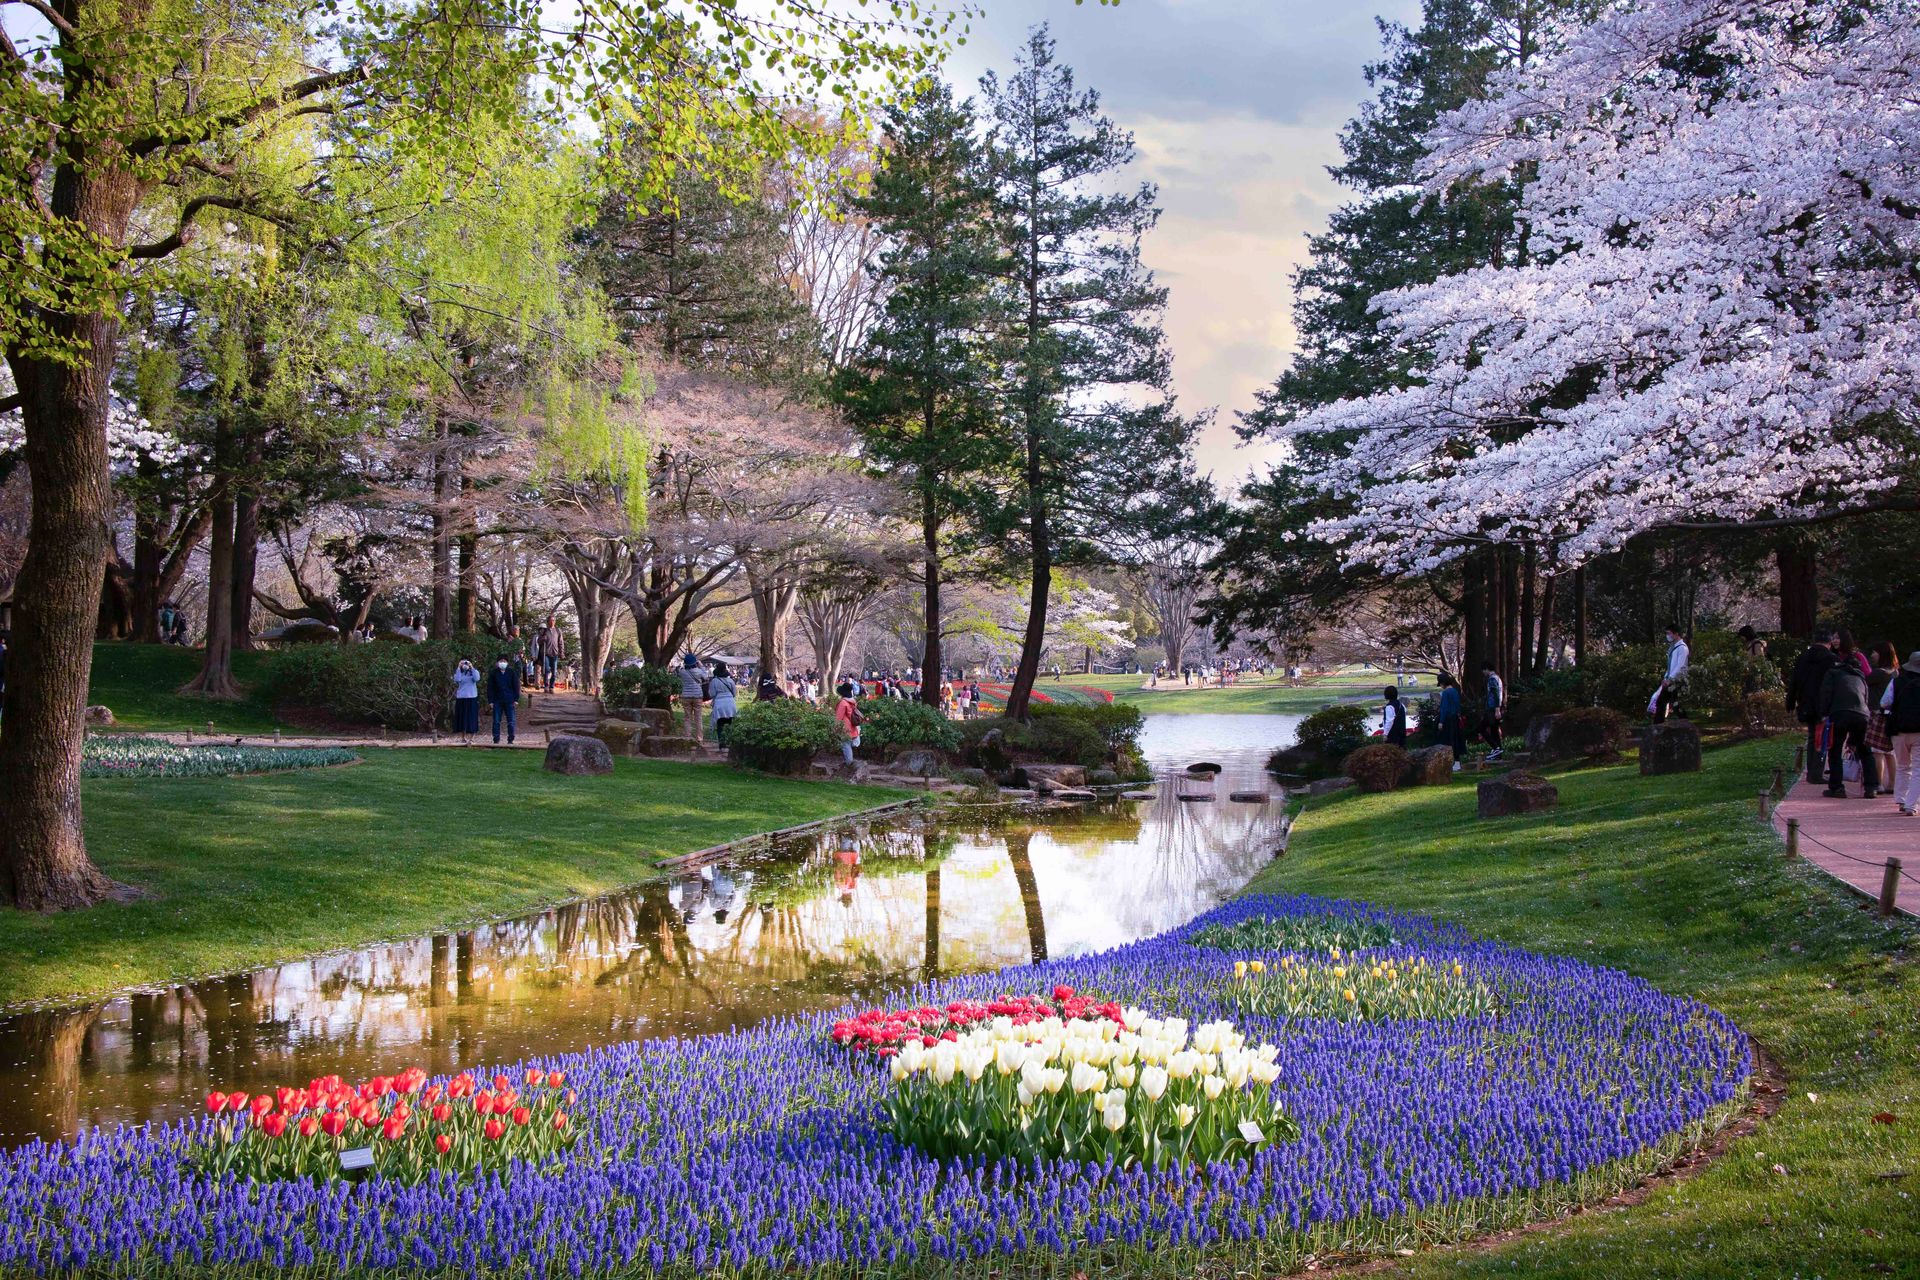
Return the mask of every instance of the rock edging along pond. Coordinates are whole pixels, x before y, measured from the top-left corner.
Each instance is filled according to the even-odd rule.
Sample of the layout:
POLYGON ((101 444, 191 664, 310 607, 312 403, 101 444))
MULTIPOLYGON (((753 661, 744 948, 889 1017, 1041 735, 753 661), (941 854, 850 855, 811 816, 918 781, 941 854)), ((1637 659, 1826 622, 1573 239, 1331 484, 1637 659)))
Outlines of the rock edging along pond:
POLYGON ((1274 1099, 1299 1133, 1211 1165, 1148 1169, 1094 1163, 937 1160, 902 1142, 886 1128, 887 1058, 836 1044, 830 1031, 846 1010, 726 1034, 633 1043, 513 1067, 565 1072, 577 1142, 551 1166, 516 1165, 478 1179, 248 1182, 199 1174, 227 1116, 87 1134, 73 1144, 35 1143, 0 1158, 0 1271, 215 1269, 231 1274, 409 1271, 476 1274, 755 1273, 821 1268, 869 1273, 987 1259, 998 1269, 1044 1271, 1063 1253, 1162 1275, 1189 1270, 1202 1255, 1273 1270, 1318 1253, 1476 1235, 1608 1196, 1658 1167, 1732 1116, 1755 1066, 1749 1041, 1724 1015, 1619 972, 1473 938, 1456 927, 1326 899, 1256 896, 1235 900, 1179 929, 1103 953, 926 984, 903 994, 911 1006, 1066 988, 1199 1025, 1222 1019, 1277 1049, 1274 1099), (1373 1012, 1347 993, 1419 971, 1491 993, 1492 1011, 1395 1017, 1391 1000, 1373 1012), (1312 989, 1302 1004, 1288 994, 1289 973, 1312 989))

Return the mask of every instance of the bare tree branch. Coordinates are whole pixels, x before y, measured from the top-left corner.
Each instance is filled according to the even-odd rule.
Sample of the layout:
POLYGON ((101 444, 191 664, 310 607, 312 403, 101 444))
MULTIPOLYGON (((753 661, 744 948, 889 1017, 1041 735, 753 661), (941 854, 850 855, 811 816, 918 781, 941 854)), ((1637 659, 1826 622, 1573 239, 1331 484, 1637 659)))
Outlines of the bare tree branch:
POLYGON ((364 66, 356 64, 352 67, 308 77, 243 108, 196 122, 189 127, 165 132, 148 134, 127 143, 127 151, 131 156, 140 157, 169 147, 192 145, 317 95, 365 81, 369 76, 364 66))

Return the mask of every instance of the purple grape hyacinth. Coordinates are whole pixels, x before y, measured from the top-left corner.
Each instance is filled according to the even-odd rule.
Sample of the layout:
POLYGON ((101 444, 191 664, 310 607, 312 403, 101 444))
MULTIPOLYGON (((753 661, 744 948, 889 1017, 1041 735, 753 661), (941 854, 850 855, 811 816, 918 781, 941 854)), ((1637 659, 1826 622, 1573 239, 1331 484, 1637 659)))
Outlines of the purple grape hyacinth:
POLYGON ((1455 927, 1325 898, 1248 896, 1156 938, 1095 954, 922 985, 901 994, 910 1004, 1048 991, 1059 984, 1196 1021, 1223 1018, 1280 1049, 1277 1095, 1303 1133, 1241 1161, 1165 1171, 1069 1164, 941 1163, 901 1144, 883 1128, 884 1062, 834 1045, 826 1033, 843 1009, 715 1036, 627 1043, 518 1065, 563 1070, 580 1093, 572 1117, 584 1132, 564 1167, 466 1183, 439 1175, 423 1184, 212 1181, 193 1172, 189 1151, 214 1133, 208 1119, 89 1132, 70 1143, 38 1142, 0 1157, 0 1271, 213 1269, 559 1275, 786 1271, 824 1266, 901 1272, 989 1258, 1001 1269, 1072 1252, 1126 1257, 1148 1270, 1216 1248, 1278 1259, 1315 1231, 1358 1242, 1379 1228, 1529 1197, 1640 1160, 1722 1115, 1742 1096, 1754 1062, 1748 1040, 1724 1015, 1619 972, 1476 939, 1455 927), (1388 922, 1395 941, 1355 954, 1361 961, 1411 955, 1464 966, 1504 994, 1498 1011, 1470 1018, 1388 1022, 1258 1018, 1235 1007, 1221 973, 1254 954, 1190 946, 1195 930, 1261 915, 1330 915, 1388 922))

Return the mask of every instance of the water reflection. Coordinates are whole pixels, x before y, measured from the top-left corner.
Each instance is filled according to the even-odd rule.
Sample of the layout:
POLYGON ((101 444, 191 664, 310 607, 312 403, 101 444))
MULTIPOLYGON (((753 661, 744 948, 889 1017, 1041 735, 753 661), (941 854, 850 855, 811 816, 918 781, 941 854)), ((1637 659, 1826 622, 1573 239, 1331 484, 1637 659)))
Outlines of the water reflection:
POLYGON ((1170 778, 1155 786, 1153 798, 1043 815, 971 811, 958 816, 857 823, 651 882, 632 891, 570 904, 529 916, 66 1009, 28 1011, 0 1019, 0 1144, 183 1113, 215 1085, 255 1090, 331 1072, 353 1079, 416 1063, 435 1073, 628 1038, 705 1032, 841 1003, 910 980, 1103 949, 1179 924, 1234 892, 1274 853, 1282 808, 1230 802, 1231 790, 1265 784, 1259 765, 1272 746, 1291 738, 1292 717, 1153 717, 1144 742, 1151 760, 1171 768, 1202 757, 1225 764, 1214 801, 1179 801, 1170 778))

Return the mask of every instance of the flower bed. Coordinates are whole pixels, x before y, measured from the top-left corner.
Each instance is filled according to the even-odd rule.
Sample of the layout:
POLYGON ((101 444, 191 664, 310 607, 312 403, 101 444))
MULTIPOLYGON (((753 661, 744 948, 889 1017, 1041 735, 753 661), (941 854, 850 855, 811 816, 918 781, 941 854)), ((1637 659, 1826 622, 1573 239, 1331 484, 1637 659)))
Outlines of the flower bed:
POLYGON ((0 1271, 159 1271, 175 1265, 238 1276, 291 1267, 315 1273, 419 1271, 490 1275, 769 1273, 789 1270, 903 1274, 970 1262, 1009 1275, 1104 1267, 1171 1277, 1207 1265, 1265 1272, 1297 1265, 1306 1254, 1392 1248, 1502 1228, 1619 1190, 1724 1120, 1743 1095, 1753 1060, 1746 1038, 1722 1015, 1617 972, 1475 939, 1452 927, 1325 900, 1260 897, 1237 900, 1182 929, 1102 954, 941 982, 903 993, 911 1010, 1068 987, 1198 1027, 1229 1020, 1249 1044, 1273 1044, 1271 1093, 1247 1095, 1279 1106, 1299 1133, 1208 1164, 1124 1167, 1040 1157, 1034 1163, 933 1156, 900 1138, 888 1111, 894 1060, 835 1044, 836 1014, 781 1020, 726 1035, 622 1044, 512 1069, 561 1070, 579 1097, 567 1110, 578 1142, 552 1165, 512 1165, 501 1178, 247 1181, 200 1171, 221 1118, 89 1133, 73 1144, 33 1144, 0 1157, 0 1271), (1494 1010, 1468 1016, 1356 1019, 1248 1012, 1233 965, 1260 960, 1270 974, 1281 954, 1190 945, 1200 930, 1258 919, 1327 916, 1387 926, 1393 942, 1341 958, 1365 966, 1455 965, 1501 995, 1494 1010))
POLYGON ((343 748, 302 748, 236 745, 183 746, 159 740, 108 735, 90 735, 84 743, 82 773, 85 778, 130 777, 212 777, 291 770, 345 764, 359 760, 357 753, 343 748))

